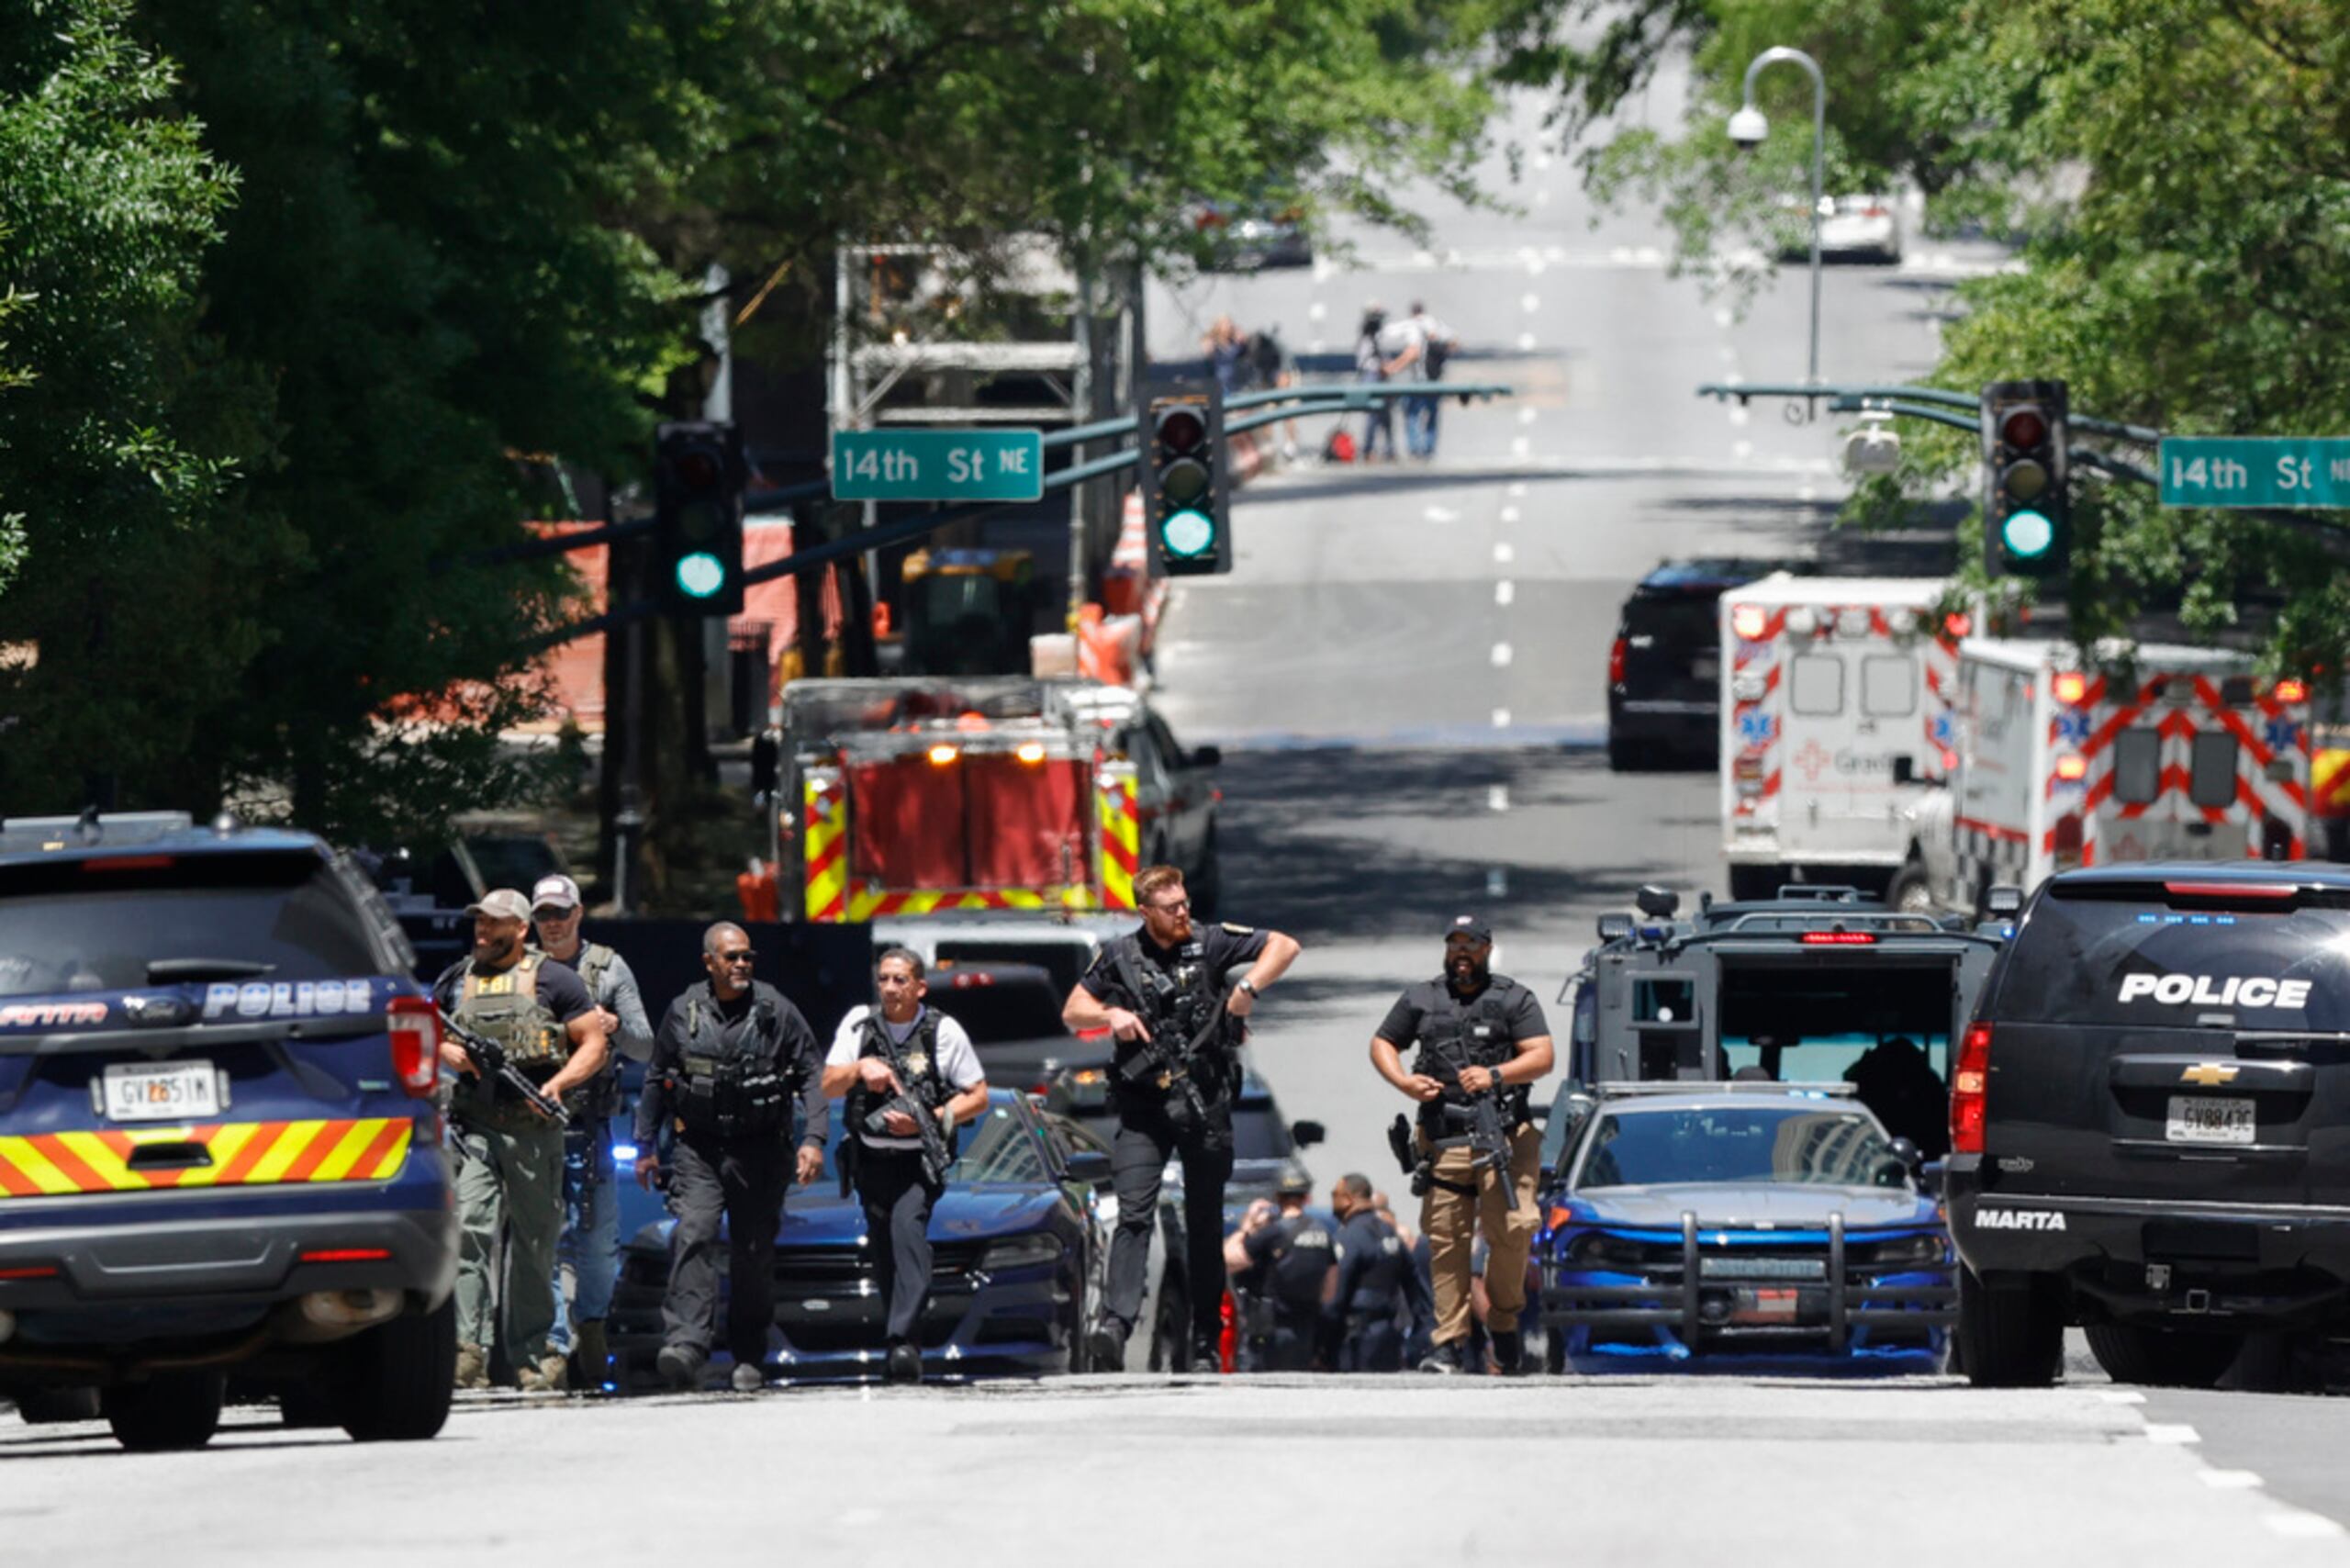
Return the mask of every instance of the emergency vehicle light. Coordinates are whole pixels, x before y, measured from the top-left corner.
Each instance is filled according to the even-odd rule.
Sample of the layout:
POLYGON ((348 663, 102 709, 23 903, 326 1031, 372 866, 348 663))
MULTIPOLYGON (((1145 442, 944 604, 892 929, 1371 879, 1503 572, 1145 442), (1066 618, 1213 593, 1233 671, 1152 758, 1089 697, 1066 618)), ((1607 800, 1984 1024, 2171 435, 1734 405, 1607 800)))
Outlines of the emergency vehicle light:
POLYGON ((1753 605, 1740 605, 1733 608, 1730 620, 1733 633, 1743 640, 1759 640, 1763 634, 1767 625, 1767 617, 1762 607, 1753 605))
POLYGON ((390 1257, 389 1249, 381 1248, 344 1248, 312 1249, 300 1253, 299 1260, 305 1263, 328 1263, 385 1260, 390 1257))
POLYGON ((1872 932, 1845 930, 1805 932, 1798 940, 1804 946, 1853 946, 1874 945, 1878 937, 1872 932))
POLYGON ((931 746, 927 753, 928 760, 934 766, 944 767, 954 763, 959 755, 959 750, 956 745, 942 744, 931 746))
POLYGON ((1944 617, 1944 629, 1947 634, 1953 638, 1964 638, 1971 634, 1973 627, 1971 616, 1964 612, 1952 612, 1944 617))
POLYGON ((2305 682, 2298 679, 2288 678, 2277 682, 2274 691, 2276 701, 2286 704, 2297 704, 2308 700, 2308 688, 2305 682))
POLYGON ((1950 1121, 1952 1152, 1979 1154, 1984 1151, 1985 1109, 1992 1032, 1988 1025, 1976 1024, 1965 1030, 1951 1081, 1950 1121))
POLYGON ((992 974, 981 972, 959 971, 952 975, 951 987, 957 990, 990 986, 995 983, 995 978, 992 974))
POLYGON ((423 1098, 433 1095, 438 1084, 442 1027, 437 1006, 429 996, 404 995, 392 998, 386 1009, 386 1024, 394 1070, 405 1091, 413 1097, 423 1098))
POLYGON ((2066 671, 2055 674, 2052 688, 2058 701, 2070 705, 2079 704, 2087 695, 2087 677, 2078 672, 2066 671))
POLYGON ((1046 747, 1038 741, 1021 744, 1016 749, 1015 755, 1022 763, 1034 765, 1043 763, 1046 756, 1046 747))
POLYGON ((2056 757, 2053 767, 2054 775, 2058 779, 2068 782, 2077 782, 2085 778, 2088 770, 2086 758, 2076 754, 2067 754, 2056 757))

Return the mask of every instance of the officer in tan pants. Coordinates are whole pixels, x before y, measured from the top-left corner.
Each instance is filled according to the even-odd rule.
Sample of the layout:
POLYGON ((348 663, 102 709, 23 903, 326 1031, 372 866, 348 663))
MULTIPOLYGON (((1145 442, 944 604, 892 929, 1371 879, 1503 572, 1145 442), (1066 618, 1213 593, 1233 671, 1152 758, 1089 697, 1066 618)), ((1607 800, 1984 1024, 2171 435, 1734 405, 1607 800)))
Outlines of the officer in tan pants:
POLYGON ((1464 914, 1447 924, 1443 974, 1406 988, 1371 1042, 1371 1060, 1383 1078, 1420 1106, 1415 1145, 1424 1157, 1433 1153, 1430 1182, 1423 1199, 1422 1227, 1430 1243, 1436 1322, 1432 1352, 1420 1363, 1423 1371, 1449 1373, 1466 1372, 1464 1352, 1472 1324, 1472 1248, 1481 1220, 1487 1240, 1488 1326, 1497 1371, 1510 1376, 1523 1370, 1518 1317, 1525 1308, 1528 1258, 1539 1225, 1536 1204, 1540 1137, 1529 1114, 1528 1086, 1552 1070, 1555 1051, 1541 1008, 1530 990, 1491 971, 1492 933, 1485 921, 1464 914), (1476 1169, 1476 1153, 1464 1143, 1474 1098, 1490 1091, 1499 1096, 1500 1119, 1510 1138, 1509 1182, 1505 1188, 1494 1170, 1476 1169), (1407 1071, 1400 1052, 1414 1046, 1419 1054, 1407 1071))

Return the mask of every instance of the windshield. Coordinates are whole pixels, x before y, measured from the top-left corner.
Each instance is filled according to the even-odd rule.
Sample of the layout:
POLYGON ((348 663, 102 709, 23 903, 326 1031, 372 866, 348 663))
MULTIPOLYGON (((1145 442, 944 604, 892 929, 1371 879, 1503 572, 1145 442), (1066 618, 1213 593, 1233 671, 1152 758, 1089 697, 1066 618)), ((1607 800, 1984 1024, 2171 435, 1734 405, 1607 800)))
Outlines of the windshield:
POLYGON ((2109 1026, 2350 1030, 2350 908, 2318 906, 2267 912, 2247 907, 2205 910, 2171 908, 2157 899, 2066 896, 2053 889, 2033 909, 2008 954, 1998 1002, 1999 1016, 2109 1026))
POLYGON ((1649 1109, 1606 1113, 1590 1137, 1575 1185, 1582 1189, 1693 1182, 1870 1185, 1890 1155, 1887 1139, 1871 1116, 1853 1109, 1769 1105, 1727 1105, 1677 1110, 1649 1109))
MULTIPOLYGON (((991 1104, 975 1122, 957 1134, 959 1153, 946 1178, 951 1188, 992 1184, 1042 1185, 1051 1180, 1036 1137, 1008 1105, 991 1104)), ((840 1148, 846 1129, 847 1117, 835 1105, 826 1148, 827 1173, 838 1173, 840 1148)))
POLYGON ((1294 1150, 1288 1127, 1271 1105, 1237 1106, 1233 1114, 1235 1159, 1238 1160, 1280 1160, 1288 1159, 1294 1150))
POLYGON ((960 1023, 977 1047, 1002 1042, 1070 1037, 1061 1019, 1059 1000, 1039 976, 1028 981, 956 987, 941 977, 933 980, 927 1003, 960 1023))
POLYGON ((147 965, 161 958, 211 958, 265 965, 270 981, 285 982, 378 973, 383 968, 362 913, 325 864, 309 854, 200 857, 124 870, 103 868, 105 862, 65 862, 25 868, 0 879, 0 995, 131 989, 148 984, 147 965))

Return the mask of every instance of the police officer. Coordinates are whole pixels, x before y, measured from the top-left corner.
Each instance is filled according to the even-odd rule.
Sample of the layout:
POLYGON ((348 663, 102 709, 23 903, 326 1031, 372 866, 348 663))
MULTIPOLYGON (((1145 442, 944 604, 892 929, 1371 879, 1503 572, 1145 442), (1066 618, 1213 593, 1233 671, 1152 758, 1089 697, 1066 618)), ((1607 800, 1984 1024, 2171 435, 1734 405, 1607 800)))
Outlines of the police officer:
POLYGON ((830 1115, 822 1090, 818 1042, 801 1013, 774 987, 752 979, 753 951, 742 927, 722 922, 708 928, 703 946, 708 979, 672 1001, 657 1033, 634 1123, 639 1184, 651 1188, 662 1171, 659 1135, 674 1132, 668 1179, 672 1213, 671 1274, 663 1305, 665 1341, 655 1364, 673 1387, 699 1387, 714 1332, 718 1285, 715 1244, 722 1211, 729 1231, 731 1286, 726 1330, 735 1390, 751 1393, 765 1385, 764 1361, 772 1318, 772 1255, 789 1184, 812 1182, 821 1172, 830 1115), (796 1098, 805 1125, 796 1159, 789 1145, 796 1098))
POLYGON ((564 1226, 557 1249, 553 1349, 558 1355, 575 1352, 580 1381, 589 1390, 601 1388, 609 1372, 610 1354, 605 1327, 618 1272, 618 1184, 610 1152, 610 1126, 620 1103, 620 1066, 622 1057, 641 1062, 649 1058, 653 1036, 636 979, 626 960, 609 946, 582 939, 583 902, 576 882, 566 875, 543 878, 532 890, 532 920, 542 952, 578 973, 613 1048, 586 1092, 583 1111, 565 1131, 562 1190, 564 1226))
POLYGON ((1234 1162, 1230 1108, 1238 1068, 1233 1055, 1259 994, 1286 971, 1301 948, 1289 935, 1232 924, 1195 927, 1180 870, 1155 865, 1137 873, 1133 885, 1143 925, 1103 946, 1065 1003, 1063 1020, 1075 1031, 1109 1028, 1114 1036, 1112 1097, 1121 1123, 1113 1143, 1114 1188, 1119 1212, 1110 1259, 1107 1307, 1092 1335, 1091 1361, 1107 1370, 1123 1366, 1125 1341, 1139 1313, 1162 1173, 1169 1158, 1180 1158, 1183 1173, 1186 1262, 1192 1323, 1186 1364, 1210 1370, 1219 1363, 1224 1190, 1234 1162), (1247 967, 1237 985, 1229 977, 1247 967))
POLYGON ((1409 1251, 1390 1218, 1378 1208, 1372 1186, 1365 1175, 1348 1172, 1333 1186, 1330 1204, 1340 1223, 1334 1241, 1337 1272, 1326 1311, 1332 1365, 1339 1372, 1394 1372, 1401 1369, 1404 1340, 1401 1321, 1414 1306, 1419 1282, 1409 1251))
POLYGON ((827 1096, 846 1096, 844 1153, 862 1204, 878 1293, 886 1307, 887 1376, 893 1382, 919 1382, 923 1372, 917 1334, 932 1284, 933 1252, 928 1234, 931 1214, 944 1185, 925 1173, 923 1141, 911 1112, 891 1103, 903 1094, 938 1123, 950 1158, 956 1147, 956 1130, 983 1114, 990 1093, 978 1056, 960 1023, 927 1006, 925 968, 918 953, 892 946, 876 963, 880 1009, 860 1004, 845 1017, 826 1058, 822 1084, 827 1096), (846 1155, 850 1138, 856 1140, 853 1158, 846 1155))
POLYGON ((1380 1075, 1419 1105, 1416 1148, 1433 1159, 1431 1180, 1423 1199, 1422 1226, 1429 1245, 1436 1319, 1433 1348, 1420 1368, 1436 1372, 1463 1372, 1472 1310, 1473 1245, 1481 1215, 1490 1249, 1486 1282, 1495 1365, 1505 1376, 1522 1371, 1517 1319, 1524 1307, 1528 1256, 1537 1226, 1535 1198, 1540 1137, 1529 1116, 1528 1085, 1552 1070, 1554 1049, 1539 1003, 1528 990, 1490 970, 1493 935, 1483 919, 1463 914, 1447 926, 1443 975, 1405 989, 1371 1041, 1370 1056, 1380 1075), (1510 1150, 1507 1184, 1476 1163, 1476 1152, 1466 1145, 1474 1094, 1498 1093, 1510 1150), (1407 1072, 1398 1053, 1416 1044, 1419 1056, 1407 1072))
MULTIPOLYGON (((460 1152, 456 1200, 461 1242, 456 1294, 458 1387, 487 1387, 489 1355, 497 1344, 496 1303, 504 1302, 508 1349, 520 1386, 527 1392, 559 1392, 567 1385, 567 1360, 549 1344, 554 1305, 548 1289, 562 1218, 563 1130, 495 1078, 478 1073, 461 1043, 447 1037, 441 1053, 453 1078, 450 1111, 460 1152), (505 1236, 506 1279, 492 1279, 501 1229, 505 1236)), ((509 1061, 560 1102, 585 1087, 603 1067, 609 1050, 604 1024, 574 970, 526 947, 531 905, 517 890, 489 890, 465 912, 475 919, 471 954, 442 975, 433 987, 438 1003, 466 1030, 501 1045, 509 1061)))
POLYGON ((1334 1239, 1330 1228, 1306 1208, 1312 1182, 1302 1171, 1292 1171, 1281 1178, 1276 1190, 1278 1207, 1259 1222, 1246 1225, 1225 1242, 1225 1260, 1230 1267, 1252 1371, 1309 1371, 1315 1362, 1325 1299, 1335 1261, 1334 1239))

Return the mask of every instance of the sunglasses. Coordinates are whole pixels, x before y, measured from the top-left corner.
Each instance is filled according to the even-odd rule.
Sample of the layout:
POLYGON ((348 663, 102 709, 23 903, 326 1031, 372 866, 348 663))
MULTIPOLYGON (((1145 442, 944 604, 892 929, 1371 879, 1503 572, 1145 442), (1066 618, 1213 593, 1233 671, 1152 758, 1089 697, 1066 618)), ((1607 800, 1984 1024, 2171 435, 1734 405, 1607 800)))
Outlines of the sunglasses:
POLYGON ((1157 912, 1167 914, 1188 913, 1192 907, 1191 900, 1186 899, 1169 902, 1162 902, 1149 906, 1157 912))
POLYGON ((721 952, 712 955, 720 963, 730 966, 739 964, 752 964, 755 955, 750 949, 737 951, 721 952))

